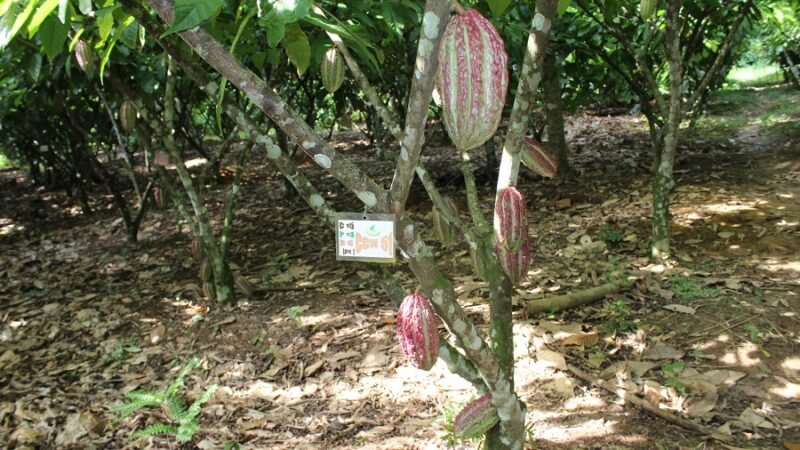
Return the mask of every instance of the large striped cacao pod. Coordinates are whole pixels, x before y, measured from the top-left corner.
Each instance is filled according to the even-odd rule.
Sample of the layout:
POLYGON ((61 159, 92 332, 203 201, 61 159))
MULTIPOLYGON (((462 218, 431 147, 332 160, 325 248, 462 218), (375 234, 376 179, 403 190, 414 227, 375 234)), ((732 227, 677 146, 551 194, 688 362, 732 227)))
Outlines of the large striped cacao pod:
POLYGON ((248 297, 252 295, 254 291, 254 287, 253 286, 248 279, 243 276, 237 274, 233 274, 233 279, 235 287, 246 297, 248 297))
POLYGON ((205 254, 204 249, 198 237, 193 237, 191 244, 191 253, 193 258, 198 261, 202 259, 205 254))
POLYGON ((82 39, 80 39, 75 46, 74 55, 77 61, 79 67, 84 73, 89 74, 94 71, 95 63, 95 55, 90 46, 82 39))
POLYGON ((322 82, 328 92, 333 93, 338 90, 344 80, 345 70, 343 57, 335 46, 324 53, 321 68, 322 82))
POLYGON ((494 225, 496 251, 502 268, 513 284, 517 284, 526 278, 530 260, 530 253, 527 218, 527 211, 524 197, 515 187, 510 186, 503 189, 498 193, 495 206, 494 225))
POLYGON ((213 283, 209 281, 206 281, 202 283, 203 294, 205 298, 212 301, 216 299, 216 291, 215 291, 213 283))
POLYGON ((419 293, 415 293, 405 297, 398 311, 397 318, 397 335, 402 351, 412 366, 424 370, 430 370, 437 360, 439 347, 439 333, 438 329, 439 319, 427 298, 419 293))
POLYGON ((508 85, 507 55, 501 37, 490 21, 473 9, 451 19, 448 23, 443 35, 441 43, 437 76, 437 89, 441 98, 444 126, 455 146, 462 151, 477 148, 493 136, 498 127, 501 117, 508 85))
POLYGON ((453 430, 455 435, 462 439, 470 439, 480 436, 484 434, 499 422, 499 419, 496 408, 491 404, 491 396, 487 394, 471 402, 464 407, 455 418, 453 430))
POLYGON ((132 101, 128 100, 124 100, 120 106, 119 115, 119 120, 122 127, 126 132, 130 132, 134 130, 136 125, 137 118, 137 114, 135 106, 132 101))
POLYGON ((166 200, 164 195, 164 191, 159 187, 155 187, 151 190, 156 208, 163 209, 166 205, 166 200))
POLYGON ((557 160, 540 142, 532 138, 525 138, 522 149, 520 153, 520 159, 525 166, 542 176, 552 178, 556 176, 558 168, 557 160))
POLYGON ((208 258, 204 258, 201 262, 199 270, 199 274, 202 281, 209 281, 212 276, 212 268, 210 262, 208 258))
MULTIPOLYGON (((457 241, 457 230, 454 226, 450 224, 438 208, 434 206, 432 212, 433 224, 435 233, 440 242, 445 246, 449 246, 457 241)), ((445 196, 444 199, 450 206, 455 213, 458 214, 458 209, 452 198, 445 196)))
POLYGON ((643 20, 648 20, 653 16, 657 9, 657 0, 640 0, 640 14, 643 20))

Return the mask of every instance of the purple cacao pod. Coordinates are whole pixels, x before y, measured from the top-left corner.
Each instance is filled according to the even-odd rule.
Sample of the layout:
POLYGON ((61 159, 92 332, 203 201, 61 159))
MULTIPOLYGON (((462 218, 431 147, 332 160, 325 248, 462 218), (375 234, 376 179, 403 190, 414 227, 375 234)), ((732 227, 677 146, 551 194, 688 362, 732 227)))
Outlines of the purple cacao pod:
POLYGON ((477 437, 484 434, 499 422, 499 419, 496 408, 491 404, 491 396, 487 394, 471 402, 464 407, 455 418, 453 431, 456 436, 462 439, 469 439, 477 437))
POLYGON ((94 71, 95 63, 95 57, 92 48, 81 38, 76 44, 74 54, 79 67, 84 73, 89 74, 94 71))
POLYGON ((344 81, 345 72, 344 61, 342 56, 337 48, 333 47, 324 54, 321 66, 322 83, 328 92, 332 93, 336 92, 344 81))
POLYGON ((503 189, 498 193, 495 206, 494 225, 496 251, 502 268, 513 284, 517 284, 526 278, 530 260, 530 251, 527 218, 527 211, 524 197, 515 187, 510 186, 503 189))
POLYGON ((427 298, 419 293, 406 296, 397 313, 397 335, 402 351, 412 366, 424 370, 430 370, 437 360, 439 347, 439 333, 438 329, 439 319, 427 298))
POLYGON ((524 165, 538 174, 544 177, 552 178, 556 176, 558 168, 557 160, 540 142, 532 138, 525 138, 522 149, 520 153, 520 159, 524 165))
POLYGON ((441 102, 444 125, 455 146, 462 151, 477 148, 493 136, 498 127, 501 117, 508 86, 507 56, 502 39, 490 21, 473 9, 450 19, 443 34, 438 58, 437 87, 441 102))

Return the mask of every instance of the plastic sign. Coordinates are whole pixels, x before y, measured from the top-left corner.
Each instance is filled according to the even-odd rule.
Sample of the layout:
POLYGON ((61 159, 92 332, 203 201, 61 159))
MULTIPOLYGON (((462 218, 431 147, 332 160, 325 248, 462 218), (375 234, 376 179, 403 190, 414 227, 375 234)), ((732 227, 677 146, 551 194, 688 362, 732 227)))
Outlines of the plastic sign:
POLYGON ((395 263, 395 215, 386 214, 340 213, 336 217, 336 244, 337 248, 336 259, 341 260, 387 263, 395 263))

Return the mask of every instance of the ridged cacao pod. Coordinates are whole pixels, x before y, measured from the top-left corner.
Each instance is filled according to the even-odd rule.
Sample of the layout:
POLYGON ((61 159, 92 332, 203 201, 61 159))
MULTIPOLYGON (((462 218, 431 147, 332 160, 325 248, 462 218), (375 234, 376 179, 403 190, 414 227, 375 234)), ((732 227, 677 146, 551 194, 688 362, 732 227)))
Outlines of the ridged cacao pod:
POLYGON ((233 277, 234 284, 237 289, 246 297, 248 297, 252 295, 254 291, 253 285, 243 276, 236 274, 233 277))
POLYGON ((213 301, 216 297, 216 294, 213 283, 209 281, 205 281, 202 285, 203 293, 204 297, 208 299, 213 301))
POLYGON ((162 209, 166 206, 164 193, 162 189, 158 187, 154 187, 152 190, 153 197, 156 208, 162 209))
POLYGON ((491 404, 491 396, 487 394, 473 401, 464 407, 455 418, 453 430, 455 435, 462 439, 471 439, 480 436, 484 434, 499 422, 499 419, 496 408, 491 404))
POLYGON ((196 260, 201 260, 205 256, 205 252, 200 241, 197 237, 193 237, 191 245, 191 251, 192 257, 196 260))
POLYGON ((79 67, 84 73, 89 74, 93 72, 95 65, 95 56, 90 45, 85 42, 84 40, 80 39, 75 46, 74 55, 77 61, 79 67))
POLYGON ((540 142, 532 138, 526 138, 523 143, 523 147, 520 153, 520 159, 525 166, 542 176, 552 178, 556 176, 558 168, 557 160, 540 142))
POLYGON ((204 258, 200 264, 199 273, 201 280, 206 281, 210 281, 212 274, 212 268, 210 262, 208 258, 204 258))
POLYGON ((437 87, 441 100, 444 126, 455 146, 462 151, 477 148, 493 136, 498 127, 501 117, 508 86, 507 56, 502 39, 490 21, 473 9, 450 19, 444 32, 438 57, 437 87))
MULTIPOLYGON (((447 221, 443 214, 434 205, 432 212, 433 225, 435 233, 440 242, 445 246, 449 246, 457 241, 457 229, 447 221)), ((449 197, 444 197, 445 200, 457 215, 458 209, 454 201, 449 197)))
POLYGON ((334 46, 324 54, 321 66, 322 83, 328 92, 333 93, 338 90, 344 80, 345 71, 344 60, 338 49, 334 46))
POLYGON ((137 118, 137 114, 135 106, 132 101, 128 100, 124 100, 120 106, 119 115, 119 120, 122 127, 126 132, 130 132, 135 129, 137 118))
POLYGON ((530 253, 527 218, 527 211, 524 197, 515 187, 509 186, 499 192, 496 200, 494 220, 494 228, 497 254, 502 268, 513 284, 517 284, 526 278, 530 260, 530 253))
POLYGON ((423 295, 416 293, 405 297, 398 311, 397 318, 397 335, 402 351, 412 366, 424 370, 430 370, 437 360, 439 347, 439 333, 438 329, 439 319, 427 298, 423 295))
POLYGON ((649 20, 655 13, 657 9, 657 0, 640 0, 640 14, 643 20, 649 20))

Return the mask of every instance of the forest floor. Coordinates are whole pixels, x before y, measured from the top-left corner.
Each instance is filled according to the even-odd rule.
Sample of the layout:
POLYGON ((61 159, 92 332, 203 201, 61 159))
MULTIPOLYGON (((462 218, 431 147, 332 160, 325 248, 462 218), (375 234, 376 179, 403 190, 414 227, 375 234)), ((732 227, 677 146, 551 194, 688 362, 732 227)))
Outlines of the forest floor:
MULTIPOLYGON (((395 341, 395 304, 384 294, 367 264, 335 261, 333 234, 300 201, 285 198, 284 183, 258 154, 245 180, 237 209, 232 252, 237 271, 256 285, 255 294, 233 306, 220 306, 203 298, 188 236, 173 209, 149 211, 137 245, 125 243, 124 228, 101 192, 94 197, 95 216, 86 217, 60 193, 32 189, 20 174, 4 173, 0 212, 0 442, 11 448, 221 448, 234 442, 251 449, 403 449, 476 448, 477 442, 455 442, 447 422, 475 393, 469 384, 449 373, 440 361, 427 373, 408 367, 395 341), (162 409, 144 409, 118 421, 109 408, 122 402, 129 391, 164 389, 193 355, 202 363, 186 377, 186 399, 195 399, 212 383, 219 387, 199 415, 200 428, 191 443, 179 445, 167 437, 126 440, 135 429, 167 420, 162 409)), ((674 260, 656 265, 647 260, 650 210, 650 153, 644 120, 630 115, 601 116, 586 112, 568 118, 572 173, 566 180, 545 180, 526 173, 519 183, 528 200, 535 256, 530 275, 517 297, 524 301, 587 288, 624 276, 639 277, 633 288, 581 309, 527 316, 521 306, 515 316, 516 384, 529 412, 530 449, 800 448, 800 93, 779 87, 721 92, 709 104, 709 114, 681 135, 672 208, 674 260), (658 418, 574 376, 565 362, 604 379, 666 410, 730 436, 727 445, 658 418)), ((485 329, 487 286, 472 274, 466 248, 437 249, 468 313, 485 329)), ((457 197, 462 189, 454 152, 440 134, 429 139, 425 159, 446 192, 457 197)), ((388 181, 392 162, 374 162, 362 138, 352 134, 336 142, 337 149, 366 165, 371 174, 388 181)), ((430 202, 412 193, 411 211, 430 228, 430 202)), ((334 182, 309 163, 304 166, 328 193, 337 191, 334 182)), ((330 196, 337 210, 360 211, 354 196, 330 196)), ((408 290, 416 286, 406 266, 389 266, 408 290)), ((489 184, 483 188, 487 213, 493 204, 489 184)), ((219 217, 220 202, 210 202, 210 209, 219 217)))

